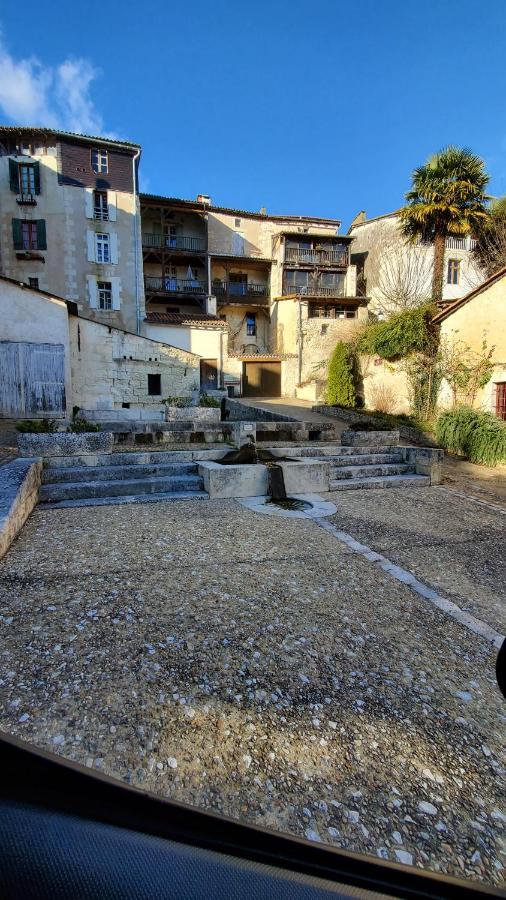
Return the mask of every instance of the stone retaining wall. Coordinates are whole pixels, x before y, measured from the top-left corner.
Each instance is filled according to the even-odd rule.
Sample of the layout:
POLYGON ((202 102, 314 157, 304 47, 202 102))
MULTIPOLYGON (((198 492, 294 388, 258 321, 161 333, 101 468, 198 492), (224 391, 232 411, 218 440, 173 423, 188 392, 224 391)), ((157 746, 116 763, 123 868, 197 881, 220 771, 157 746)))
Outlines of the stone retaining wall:
MULTIPOLYGON (((367 423, 373 425, 377 424, 377 419, 371 416, 366 413, 337 406, 319 405, 314 405, 312 410, 326 416, 339 419, 350 423, 361 422, 367 423)), ((408 426, 399 423, 398 428, 400 437, 413 443, 423 446, 436 446, 428 434, 421 435, 417 430, 408 426)))
POLYGON ((0 558, 4 555, 19 532, 38 501, 38 491, 41 483, 42 463, 41 459, 17 459, 0 466, 0 558))

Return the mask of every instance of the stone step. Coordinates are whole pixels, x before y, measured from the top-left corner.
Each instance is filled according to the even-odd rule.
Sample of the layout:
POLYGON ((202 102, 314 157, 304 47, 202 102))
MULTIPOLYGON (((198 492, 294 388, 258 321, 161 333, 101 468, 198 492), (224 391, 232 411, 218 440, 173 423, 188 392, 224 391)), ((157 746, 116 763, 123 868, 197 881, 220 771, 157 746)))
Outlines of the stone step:
POLYGON ((330 482, 330 491, 338 491, 360 489, 373 489, 415 487, 426 487, 430 486, 430 478, 427 476, 412 474, 395 475, 380 477, 358 478, 343 479, 330 482))
POLYGON ((149 494, 144 494, 110 497, 103 497, 87 498, 49 502, 44 502, 44 509, 56 509, 91 506, 100 506, 162 502, 170 502, 188 500, 208 500, 210 496, 204 491, 174 491, 172 492, 164 492, 149 494))
POLYGON ((199 476, 193 475, 177 476, 136 478, 110 481, 97 481, 61 483, 51 483, 42 485, 39 492, 39 499, 41 503, 52 501, 73 500, 102 497, 109 497, 160 493, 201 491, 203 487, 203 480, 199 476))
POLYGON ((194 461, 199 458, 212 459, 218 459, 226 452, 232 448, 226 445, 222 448, 213 450, 155 450, 151 449, 126 452, 122 451, 107 453, 45 458, 44 463, 44 469, 54 469, 105 466, 119 466, 160 465, 172 463, 184 463, 194 461))
POLYGON ((350 465, 334 466, 331 472, 331 478, 337 480, 366 478, 373 477, 381 477, 411 473, 414 474, 414 469, 411 465, 396 463, 389 464, 369 465, 350 465))
POLYGON ((403 459, 402 455, 397 453, 368 453, 359 455, 346 455, 333 457, 329 460, 333 466, 338 467, 360 465, 360 466, 373 465, 379 465, 395 463, 402 463, 403 459))
POLYGON ((53 467, 43 470, 43 483, 81 482, 100 481, 127 480, 133 477, 138 479, 150 476, 158 477, 196 475, 198 474, 198 463, 184 462, 182 463, 166 463, 159 465, 154 463, 136 465, 135 467, 123 465, 104 465, 91 468, 87 466, 79 467, 53 467))

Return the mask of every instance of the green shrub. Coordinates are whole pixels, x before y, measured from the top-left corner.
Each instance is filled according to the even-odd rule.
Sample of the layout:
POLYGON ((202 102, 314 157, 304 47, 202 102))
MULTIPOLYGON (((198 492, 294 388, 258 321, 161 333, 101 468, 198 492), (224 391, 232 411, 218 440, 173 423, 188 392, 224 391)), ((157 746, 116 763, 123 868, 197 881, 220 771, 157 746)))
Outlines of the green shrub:
POLYGON ((349 344, 338 342, 334 350, 329 363, 326 401, 330 405, 336 405, 346 407, 355 407, 356 401, 356 395, 354 379, 354 358, 352 349, 349 344))
POLYGON ((192 406, 192 399, 189 397, 169 396, 161 401, 163 405, 171 406, 179 408, 186 408, 192 406))
POLYGON ((68 427, 67 430, 68 433, 82 433, 97 432, 101 430, 99 424, 87 421, 83 418, 80 418, 76 416, 68 427))
POLYGON ((463 454, 472 462, 493 466, 506 461, 506 423, 487 412, 480 412, 467 407, 461 407, 455 410, 444 412, 438 419, 436 425, 436 437, 439 444, 452 452, 463 454))
POLYGON ((16 425, 16 431, 23 433, 55 433, 58 429, 58 423, 52 419, 42 419, 40 420, 24 420, 16 425))
POLYGON ((371 355, 375 355, 387 360, 395 359, 416 352, 429 353, 435 348, 436 338, 431 321, 436 310, 430 305, 424 305, 414 309, 401 312, 385 321, 372 324, 367 327, 357 341, 357 351, 371 355))
POLYGON ((221 402, 219 399, 204 392, 201 395, 199 401, 199 406, 202 407, 218 408, 221 406, 221 402))

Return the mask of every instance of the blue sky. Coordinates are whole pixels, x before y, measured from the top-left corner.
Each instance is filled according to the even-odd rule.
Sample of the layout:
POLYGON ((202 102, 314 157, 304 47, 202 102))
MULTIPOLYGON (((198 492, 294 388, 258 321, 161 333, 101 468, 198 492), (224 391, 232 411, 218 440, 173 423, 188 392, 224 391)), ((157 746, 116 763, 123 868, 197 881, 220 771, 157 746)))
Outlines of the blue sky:
POLYGON ((413 168, 447 143, 469 146, 484 157, 491 178, 491 193, 506 193, 505 45, 506 5, 503 0, 360 0, 348 2, 287 0, 162 2, 146 4, 116 0, 88 5, 53 2, 46 4, 24 0, 22 5, 4 4, 0 13, 0 122, 48 125, 113 134, 142 143, 142 187, 149 192, 193 198, 199 192, 210 193, 214 204, 256 210, 265 205, 269 212, 341 217, 345 227, 360 208, 372 217, 400 206, 413 168))

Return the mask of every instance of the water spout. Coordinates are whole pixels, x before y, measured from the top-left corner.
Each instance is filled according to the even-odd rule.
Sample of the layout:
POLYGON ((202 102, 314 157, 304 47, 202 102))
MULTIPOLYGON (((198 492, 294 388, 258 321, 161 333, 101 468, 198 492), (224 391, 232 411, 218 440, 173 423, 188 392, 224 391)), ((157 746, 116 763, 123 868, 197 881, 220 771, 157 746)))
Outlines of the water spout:
POLYGON ((279 465, 271 463, 266 464, 268 474, 269 492, 273 501, 282 501, 287 499, 287 497, 284 480, 284 475, 282 467, 279 465))

